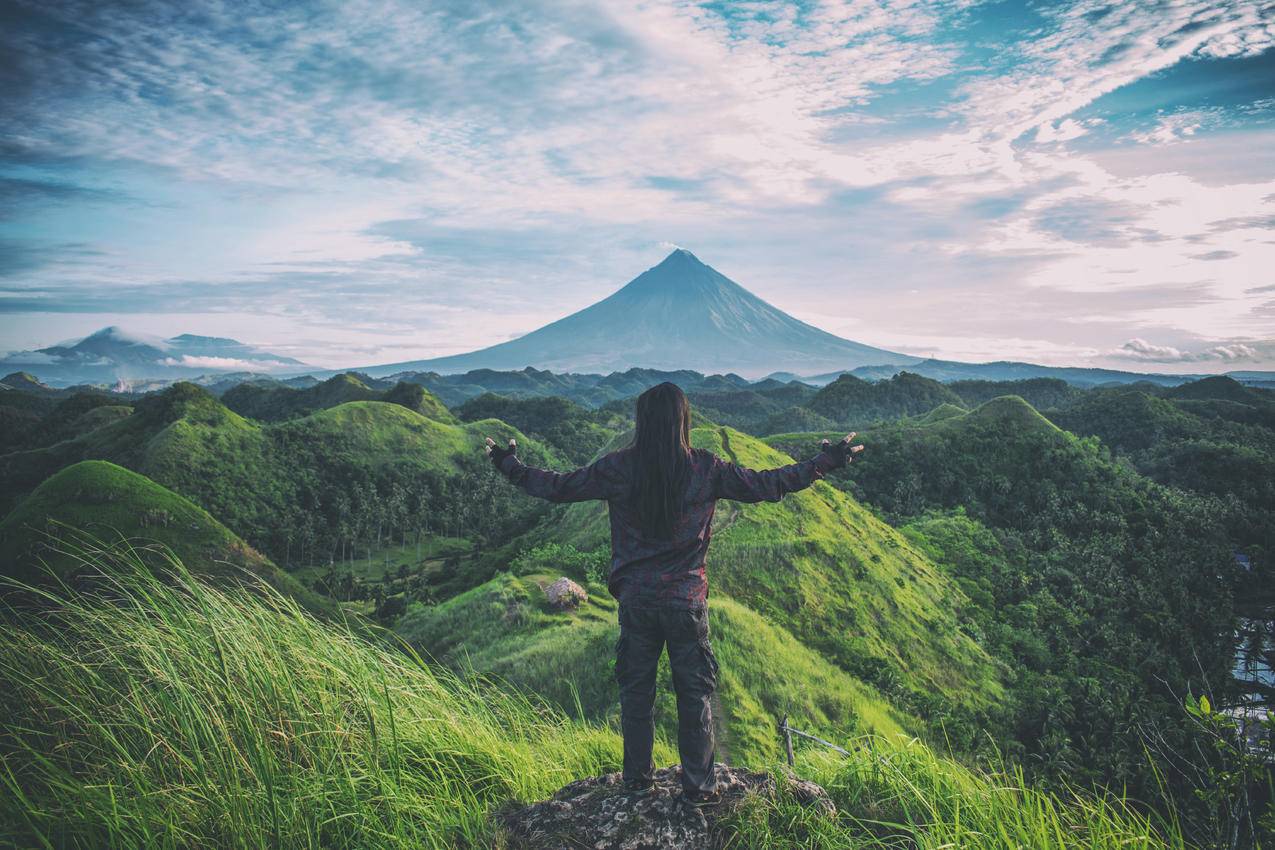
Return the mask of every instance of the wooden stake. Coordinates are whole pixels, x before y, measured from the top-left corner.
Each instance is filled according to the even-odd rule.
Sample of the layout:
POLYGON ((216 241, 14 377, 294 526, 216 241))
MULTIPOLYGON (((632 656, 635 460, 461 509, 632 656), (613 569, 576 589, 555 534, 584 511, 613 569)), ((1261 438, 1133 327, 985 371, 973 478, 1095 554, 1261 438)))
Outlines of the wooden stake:
POLYGON ((791 733, 787 721, 788 717, 785 714, 780 724, 780 730, 784 737, 787 762, 791 768, 795 764, 791 733))

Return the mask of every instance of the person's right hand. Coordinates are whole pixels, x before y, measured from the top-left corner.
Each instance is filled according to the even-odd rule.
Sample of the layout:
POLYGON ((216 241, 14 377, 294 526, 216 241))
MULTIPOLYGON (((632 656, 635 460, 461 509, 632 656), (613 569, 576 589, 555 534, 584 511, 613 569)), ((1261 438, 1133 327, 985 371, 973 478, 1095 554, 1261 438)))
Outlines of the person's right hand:
POLYGON ((864 450, 863 444, 851 445, 857 432, 852 432, 835 444, 826 439, 820 442, 820 450, 832 457, 836 462, 835 468, 839 468, 848 464, 852 461, 854 455, 864 450))
POLYGON ((515 454, 517 447, 515 439, 510 438, 507 448, 502 448, 495 443, 490 437, 485 437, 485 450, 488 458, 499 471, 501 464, 505 458, 515 454))

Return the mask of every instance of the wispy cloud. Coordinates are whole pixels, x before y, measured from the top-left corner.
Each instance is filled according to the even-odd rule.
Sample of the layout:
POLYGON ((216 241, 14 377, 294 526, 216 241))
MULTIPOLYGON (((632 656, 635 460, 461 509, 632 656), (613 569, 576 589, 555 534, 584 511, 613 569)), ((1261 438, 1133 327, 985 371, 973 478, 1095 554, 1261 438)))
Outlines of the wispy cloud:
POLYGON ((1172 346, 1154 344, 1139 337, 1127 341, 1114 352, 1113 356, 1134 360, 1157 363, 1198 363, 1217 362, 1229 364, 1264 361, 1275 351, 1275 340, 1219 345, 1193 351, 1185 351, 1172 346))
POLYGON ((177 358, 169 357, 159 361, 160 365, 214 370, 215 371, 265 371, 285 369, 295 365, 276 360, 249 360, 236 358, 209 356, 183 355, 177 358))
POLYGON ((1127 139, 1136 143, 1150 145, 1170 144, 1188 139, 1207 127, 1221 122, 1220 110, 1187 110, 1166 115, 1159 116, 1154 126, 1150 129, 1132 132, 1127 139))

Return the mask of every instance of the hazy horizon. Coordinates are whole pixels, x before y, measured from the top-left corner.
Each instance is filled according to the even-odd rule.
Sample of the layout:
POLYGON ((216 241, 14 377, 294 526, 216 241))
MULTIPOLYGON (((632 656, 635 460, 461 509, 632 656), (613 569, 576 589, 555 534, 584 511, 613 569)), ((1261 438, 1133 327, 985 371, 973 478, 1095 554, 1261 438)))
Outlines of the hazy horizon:
POLYGON ((41 348, 113 325, 163 338, 185 333, 232 338, 326 369, 454 355, 517 337, 606 297, 680 246, 793 317, 850 340, 916 356, 968 361, 1008 360, 1171 373, 1275 369, 1275 11, 1244 2, 1116 5, 1091 3, 659 4, 632 11, 598 4, 408 4, 389 0, 264 11, 212 3, 14 3, 0 41, 5 51, 0 179, 7 207, 0 219, 0 351, 41 348))

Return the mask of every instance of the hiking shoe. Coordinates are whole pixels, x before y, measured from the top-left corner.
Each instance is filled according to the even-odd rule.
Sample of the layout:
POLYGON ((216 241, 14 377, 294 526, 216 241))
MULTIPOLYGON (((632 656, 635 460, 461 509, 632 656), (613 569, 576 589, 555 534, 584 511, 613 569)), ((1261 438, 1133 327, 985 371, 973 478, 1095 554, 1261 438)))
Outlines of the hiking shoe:
POLYGON ((631 793, 639 793, 648 791, 652 789, 654 784, 653 779, 647 779, 643 780, 624 780, 624 787, 625 791, 631 793))
POLYGON ((708 792, 684 790, 682 796, 683 801, 694 808, 710 808, 716 806, 721 803, 722 798, 720 792, 716 790, 708 792))

